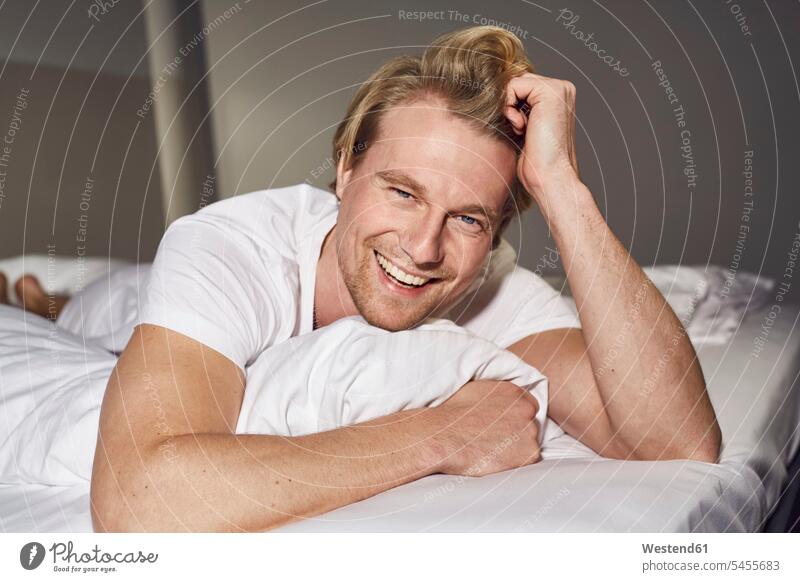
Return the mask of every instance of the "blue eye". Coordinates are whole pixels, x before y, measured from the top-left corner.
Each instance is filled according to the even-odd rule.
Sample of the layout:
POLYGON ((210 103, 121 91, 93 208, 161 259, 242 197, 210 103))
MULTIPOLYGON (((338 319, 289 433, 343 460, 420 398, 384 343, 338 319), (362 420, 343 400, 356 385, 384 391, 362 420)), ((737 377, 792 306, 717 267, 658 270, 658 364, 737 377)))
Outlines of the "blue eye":
POLYGON ((471 216, 465 215, 459 215, 455 217, 459 224, 465 229, 470 232, 476 233, 485 231, 485 227, 483 222, 471 216))
POLYGON ((400 189, 392 187, 391 190, 398 194, 401 198, 406 199, 412 198, 413 196, 409 193, 400 189))

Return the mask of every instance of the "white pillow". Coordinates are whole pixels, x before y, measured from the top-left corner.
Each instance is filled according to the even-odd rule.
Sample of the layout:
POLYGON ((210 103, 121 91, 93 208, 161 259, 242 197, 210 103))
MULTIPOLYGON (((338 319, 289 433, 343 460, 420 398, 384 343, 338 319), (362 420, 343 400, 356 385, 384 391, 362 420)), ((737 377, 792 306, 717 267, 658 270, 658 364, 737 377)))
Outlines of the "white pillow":
POLYGON ((313 333, 293 338, 262 353, 248 369, 245 395, 236 433, 263 433, 293 436, 319 432, 372 419, 402 410, 439 405, 471 379, 509 380, 530 391, 539 403, 538 421, 540 443, 562 435, 563 431, 553 422, 547 419, 547 379, 536 370, 511 353, 447 320, 432 320, 411 330, 393 333, 371 326, 361 316, 342 319, 313 333))
MULTIPOLYGON (((370 326, 360 318, 347 318, 313 333, 298 337, 263 352, 248 370, 247 386, 237 431, 255 434, 306 434, 366 420, 408 408, 439 404, 472 377, 510 380, 530 389, 539 402, 540 439, 544 441, 564 433, 554 422, 546 420, 547 380, 537 371, 513 355, 445 320, 400 333, 390 333, 370 326)), ((51 485, 68 485, 89 481, 96 442, 100 408, 106 384, 117 358, 113 354, 82 342, 77 336, 51 325, 49 321, 16 308, 0 306, 0 483, 35 483, 51 485)))
MULTIPOLYGON (((657 265, 659 266, 643 267, 643 271, 661 293, 685 327, 692 320, 698 307, 706 300, 709 290, 709 284, 705 273, 700 268, 677 265, 657 265)), ((552 287, 560 290, 572 311, 577 315, 574 299, 569 296, 569 289, 564 276, 558 275, 544 277, 552 287)))
POLYGON ((705 299, 708 293, 709 286, 706 275, 702 270, 695 267, 676 265, 661 265, 642 268, 645 273, 659 290, 672 308, 678 318, 686 328, 694 316, 697 308, 705 299))
POLYGON ((151 269, 151 264, 147 263, 139 265, 128 265, 114 268, 98 277, 90 284, 71 297, 64 307, 57 320, 57 326, 111 352, 119 353, 123 351, 139 320, 140 305, 144 298, 145 288, 151 269))
MULTIPOLYGON (((23 274, 30 274, 36 276, 46 293, 62 295, 73 295, 95 280, 106 275, 111 271, 130 264, 127 260, 107 257, 81 257, 57 255, 33 254, 0 259, 0 272, 4 273, 12 286, 23 274)), ((12 304, 18 304, 16 293, 9 293, 12 304)))

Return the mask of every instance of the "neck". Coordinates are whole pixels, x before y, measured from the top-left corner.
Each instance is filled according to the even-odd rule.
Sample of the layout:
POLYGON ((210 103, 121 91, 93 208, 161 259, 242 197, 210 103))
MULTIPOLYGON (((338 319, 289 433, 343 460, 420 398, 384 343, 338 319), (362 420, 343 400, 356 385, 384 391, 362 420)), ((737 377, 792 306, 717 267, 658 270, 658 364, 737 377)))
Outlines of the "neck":
POLYGON ((338 259, 336 251, 336 226, 334 226, 324 239, 316 269, 316 279, 314 297, 317 323, 319 327, 325 326, 347 316, 358 314, 358 310, 355 306, 339 270, 338 259))

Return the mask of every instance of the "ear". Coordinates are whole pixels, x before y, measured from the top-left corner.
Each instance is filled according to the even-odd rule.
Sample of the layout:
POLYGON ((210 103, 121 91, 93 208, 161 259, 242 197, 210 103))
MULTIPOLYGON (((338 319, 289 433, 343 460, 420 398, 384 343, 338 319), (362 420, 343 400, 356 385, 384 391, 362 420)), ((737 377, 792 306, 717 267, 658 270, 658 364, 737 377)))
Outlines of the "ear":
POLYGON ((339 160, 337 166, 337 171, 336 190, 335 194, 341 202, 343 193, 350 181, 353 172, 351 159, 351 167, 345 171, 344 166, 344 157, 342 156, 339 160))

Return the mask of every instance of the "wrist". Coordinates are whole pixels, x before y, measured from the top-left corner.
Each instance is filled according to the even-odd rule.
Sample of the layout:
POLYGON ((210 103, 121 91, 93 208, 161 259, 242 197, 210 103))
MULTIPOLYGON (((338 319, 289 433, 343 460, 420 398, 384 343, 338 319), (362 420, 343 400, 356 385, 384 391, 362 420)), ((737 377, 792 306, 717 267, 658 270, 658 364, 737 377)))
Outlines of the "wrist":
POLYGON ((546 199, 550 195, 572 185, 581 183, 580 178, 574 166, 566 161, 553 160, 546 162, 533 162, 523 154, 518 161, 518 166, 517 170, 519 179, 524 187, 537 201, 546 199))
POLYGON ((599 210, 590 191, 576 176, 572 176, 544 181, 534 191, 530 192, 537 204, 545 220, 552 229, 566 222, 574 225, 576 220, 584 218, 592 219, 600 215, 599 210))
POLYGON ((428 467, 429 474, 441 473, 445 472, 452 453, 452 439, 449 438, 450 422, 444 413, 445 409, 438 407, 425 410, 424 426, 421 437, 424 464, 428 467))

